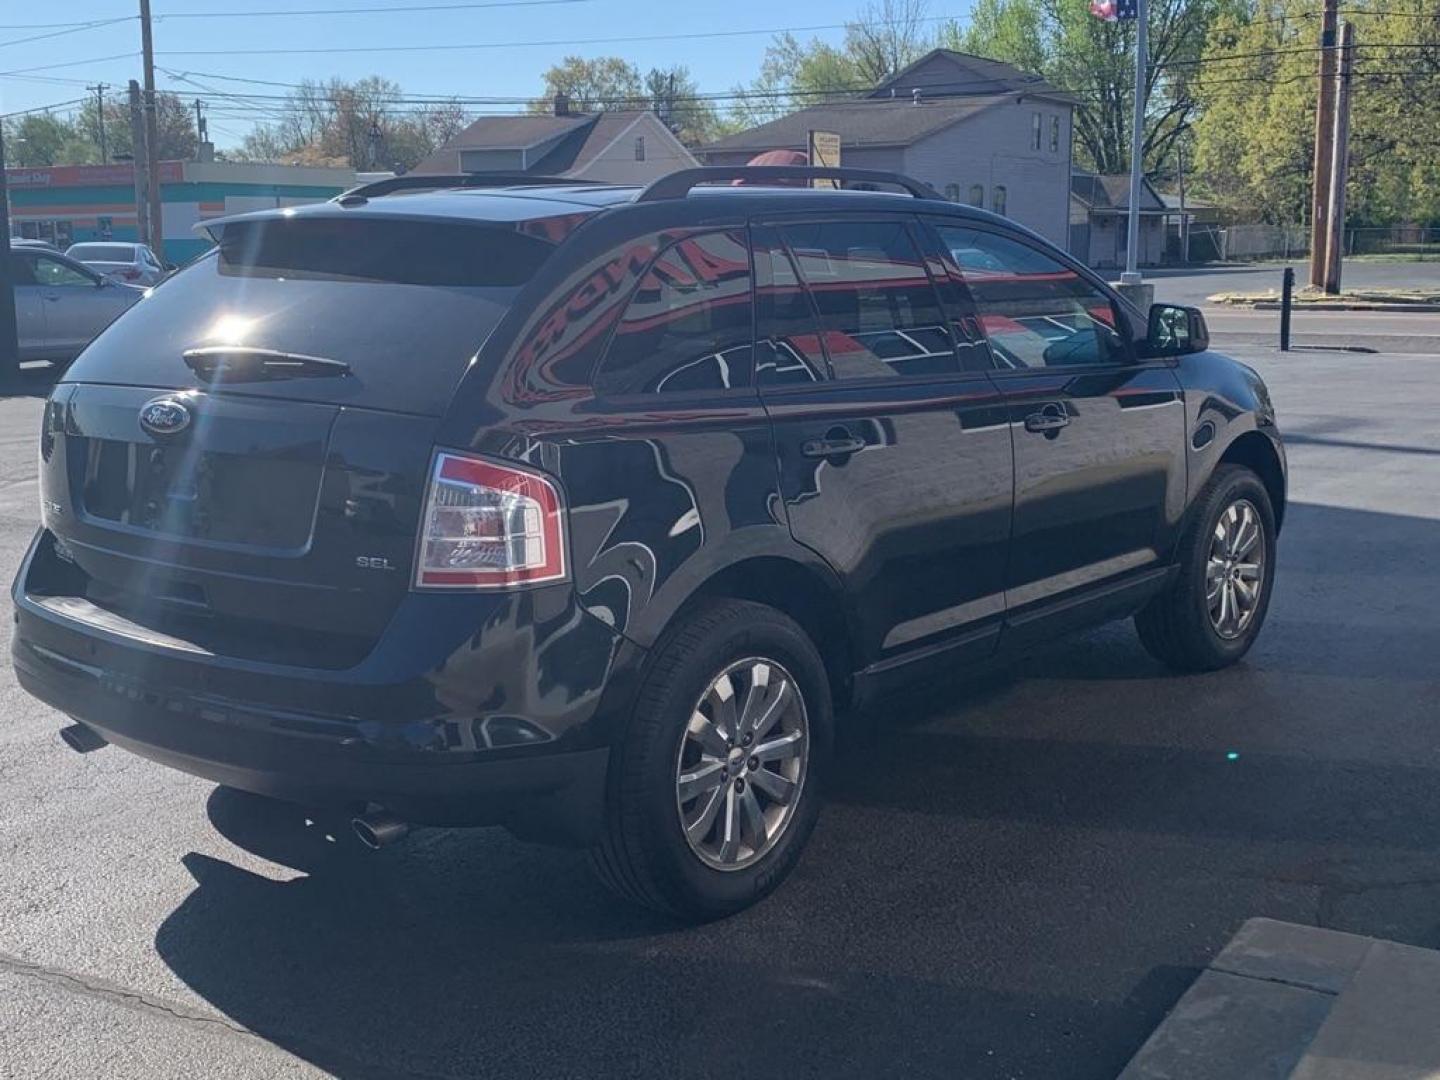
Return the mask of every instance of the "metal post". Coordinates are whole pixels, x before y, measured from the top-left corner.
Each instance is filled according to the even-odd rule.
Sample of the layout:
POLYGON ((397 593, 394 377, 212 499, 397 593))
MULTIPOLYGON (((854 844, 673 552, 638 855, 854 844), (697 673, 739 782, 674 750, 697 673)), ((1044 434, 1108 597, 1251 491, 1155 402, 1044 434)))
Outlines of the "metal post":
POLYGON ((0 384, 16 385, 20 378, 18 343, 18 327, 9 253, 10 240, 9 195, 5 166, 3 126, 0 126, 0 236, 4 239, 5 247, 0 264, 0 384))
POLYGON ((1317 104, 1311 211, 1311 239, 1309 284, 1315 288, 1323 288, 1326 244, 1326 221, 1330 199, 1334 105, 1336 59, 1335 50, 1339 0, 1324 0, 1322 16, 1318 78, 1317 104))
POLYGON ((140 0, 144 92, 143 96, 147 157, 149 216, 150 231, 147 240, 156 257, 164 264, 163 235, 163 219, 160 174, 160 155, 154 71, 154 60, 150 0, 140 0))
POLYGON ((1143 134, 1146 103, 1146 87, 1148 39, 1148 23, 1147 0, 1136 0, 1136 64, 1132 128, 1126 269, 1121 278, 1121 284, 1138 285, 1142 280, 1138 269, 1140 216, 1140 206, 1143 176, 1143 134))
POLYGON ((1345 239, 1345 208, 1348 165, 1351 76, 1353 65, 1354 23, 1344 22, 1340 28, 1340 43, 1336 82, 1334 132, 1332 147, 1331 183, 1327 215, 1324 290, 1329 295, 1339 294, 1341 287, 1342 258, 1345 239))
POLYGON ((100 152, 101 164, 108 163, 108 152, 104 105, 104 92, 107 87, 102 83, 98 83, 92 87, 86 89, 93 89, 96 95, 96 102, 97 112, 96 117, 99 148, 100 152))
POLYGON ((128 89, 133 152, 133 161, 137 230, 137 236, 140 242, 148 242, 150 235, 150 210, 148 157, 140 87, 136 80, 130 80, 128 89))
POLYGON ((1283 270, 1282 281, 1282 293, 1280 323, 1280 351, 1290 351, 1292 302, 1295 274, 1294 269, 1288 266, 1283 270))

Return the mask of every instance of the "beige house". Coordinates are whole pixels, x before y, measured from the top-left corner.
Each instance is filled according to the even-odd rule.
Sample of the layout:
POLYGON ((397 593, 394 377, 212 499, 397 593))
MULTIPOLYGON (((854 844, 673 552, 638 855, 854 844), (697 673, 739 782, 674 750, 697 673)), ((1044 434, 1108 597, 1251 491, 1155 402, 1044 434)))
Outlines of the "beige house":
POLYGON ((937 48, 864 96, 816 105, 704 146, 699 153, 709 165, 738 165, 765 151, 807 149, 809 130, 830 131, 840 136, 842 165, 902 172, 926 182, 952 201, 969 203, 1010 217, 1064 248, 1069 234, 1068 183, 1071 166, 1073 97, 1010 64, 937 48))
POLYGON ((554 113, 482 117, 415 166, 414 174, 450 174, 480 172, 510 172, 627 184, 645 183, 681 168, 694 167, 698 162, 653 111, 612 111, 590 114, 574 114, 562 98, 557 98, 554 113))

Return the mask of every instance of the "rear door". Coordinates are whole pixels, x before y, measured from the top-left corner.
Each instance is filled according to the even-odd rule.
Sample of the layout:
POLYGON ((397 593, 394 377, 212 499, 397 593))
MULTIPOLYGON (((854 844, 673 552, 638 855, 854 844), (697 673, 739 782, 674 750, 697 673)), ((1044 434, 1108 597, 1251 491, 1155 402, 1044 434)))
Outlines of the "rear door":
POLYGON ((969 345, 965 323, 944 308, 908 215, 864 219, 778 220, 753 229, 758 292, 757 381, 774 428, 782 494, 793 536, 825 558, 843 580, 851 598, 859 636, 857 665, 876 675, 922 656, 941 661, 988 652, 1004 612, 1004 550, 1010 527, 1012 453, 1002 400, 984 371, 964 371, 955 344, 969 345))
POLYGON ((1006 397, 1014 443, 1016 481, 1013 538, 1005 583, 1015 635, 1053 632, 1052 619, 1082 621, 1088 611, 1067 601, 1084 597, 1125 606, 1135 600, 1132 591, 1158 582, 1164 550, 1183 511, 1186 479, 1184 411, 1180 385, 1166 361, 1137 362, 1123 316, 1108 292, 1074 267, 1017 232, 940 219, 933 223, 968 286, 998 365, 994 378, 1006 397))

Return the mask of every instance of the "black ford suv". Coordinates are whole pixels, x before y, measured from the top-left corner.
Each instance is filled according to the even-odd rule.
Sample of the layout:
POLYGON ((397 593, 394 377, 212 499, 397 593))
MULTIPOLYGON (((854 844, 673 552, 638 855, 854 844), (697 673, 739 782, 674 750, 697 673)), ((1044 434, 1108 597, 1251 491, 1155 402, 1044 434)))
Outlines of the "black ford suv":
POLYGON ((1011 652, 1086 624, 1133 615, 1146 647, 1178 670, 1218 669, 1245 654, 1266 617, 1287 476, 1267 389, 1252 370, 1210 351, 1199 312, 1158 305, 1144 316, 1067 256, 1008 220, 942 201, 914 181, 886 174, 787 168, 684 171, 641 189, 522 177, 399 178, 324 203, 208 222, 217 248, 165 283, 96 339, 56 386, 43 415, 41 526, 15 583, 14 665, 24 688, 76 720, 63 734, 79 750, 113 744, 216 782, 287 800, 354 807, 357 831, 376 846, 417 825, 504 824, 521 836, 591 846, 599 873, 623 895, 691 918, 724 915, 761 898, 794 866, 815 822, 836 720, 882 698, 886 688, 1011 652), (776 185, 798 177, 873 190, 812 190, 776 185))

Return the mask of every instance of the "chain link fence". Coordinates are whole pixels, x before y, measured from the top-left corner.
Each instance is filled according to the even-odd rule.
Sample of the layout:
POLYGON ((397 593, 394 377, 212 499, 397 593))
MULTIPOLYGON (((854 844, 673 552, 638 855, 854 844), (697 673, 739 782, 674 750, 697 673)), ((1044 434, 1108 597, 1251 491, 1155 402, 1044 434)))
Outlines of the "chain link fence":
MULTIPOLYGON (((1223 226, 1192 226, 1190 240, 1190 260, 1252 261, 1269 260, 1288 261, 1309 256, 1310 238, 1308 226, 1252 224, 1223 226)), ((1440 228, 1405 225, 1380 227, 1358 227, 1345 230, 1345 256, 1405 261, 1440 261, 1440 228)))

